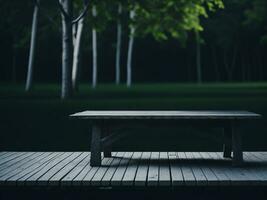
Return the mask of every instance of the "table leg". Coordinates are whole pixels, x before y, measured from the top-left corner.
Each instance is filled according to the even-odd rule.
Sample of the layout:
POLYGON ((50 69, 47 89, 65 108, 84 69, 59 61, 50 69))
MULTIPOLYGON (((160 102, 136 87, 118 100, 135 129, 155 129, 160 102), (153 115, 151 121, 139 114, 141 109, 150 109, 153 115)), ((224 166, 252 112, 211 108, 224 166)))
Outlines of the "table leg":
POLYGON ((223 135, 224 139, 223 137, 224 142, 223 147, 223 157, 226 158, 231 158, 232 146, 232 130, 231 126, 228 125, 223 128, 223 135))
MULTIPOLYGON (((111 146, 112 145, 107 145, 109 146, 104 146, 104 150, 103 148, 104 153, 104 157, 111 157, 112 156, 111 149, 112 151, 111 146)), ((106 127, 104 130, 104 134, 106 138, 109 134, 110 136, 110 131, 109 127, 106 127)))
POLYGON ((237 125, 233 123, 232 126, 232 140, 233 156, 233 165, 236 166, 240 166, 242 164, 243 160, 242 143, 242 139, 240 131, 238 129, 237 125))
POLYGON ((101 164, 101 127, 97 126, 98 125, 93 125, 92 128, 91 146, 91 156, 90 165, 93 166, 100 166, 101 164))

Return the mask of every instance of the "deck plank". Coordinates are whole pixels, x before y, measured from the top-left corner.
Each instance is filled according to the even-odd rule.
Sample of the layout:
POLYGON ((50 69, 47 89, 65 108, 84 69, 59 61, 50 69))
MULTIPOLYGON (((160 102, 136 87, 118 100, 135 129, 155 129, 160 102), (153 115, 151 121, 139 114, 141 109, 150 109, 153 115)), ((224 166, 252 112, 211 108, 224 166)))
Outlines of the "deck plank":
POLYGON ((159 185, 162 186, 170 186, 171 184, 171 175, 170 171, 169 160, 168 153, 166 152, 160 152, 160 156, 159 157, 160 161, 159 172, 159 185))
MULTIPOLYGON (((39 180, 38 179, 48 172, 49 172, 49 170, 53 169, 54 165, 55 166, 63 160, 65 159, 73 153, 70 152, 65 152, 67 153, 63 153, 59 155, 56 159, 54 159, 42 168, 42 169, 35 173, 31 176, 24 181, 26 181, 26 185, 34 185, 38 184, 39 180)), ((49 180, 45 180, 46 183, 49 180)))
POLYGON ((52 154, 45 159, 41 160, 43 161, 41 162, 35 166, 33 166, 26 171, 25 169, 24 173, 26 174, 22 174, 22 175, 17 181, 17 185, 25 185, 28 180, 30 180, 30 178, 39 172, 47 166, 51 162, 54 160, 60 158, 58 157, 64 153, 62 152, 53 152, 52 154))
POLYGON ((160 153, 158 152, 152 152, 149 166, 147 181, 147 185, 150 186, 156 186, 158 185, 159 177, 159 161, 158 161, 160 153))
POLYGON ((40 155, 40 153, 38 152, 36 153, 32 152, 27 154, 26 154, 20 157, 20 159, 15 162, 15 166, 13 163, 13 165, 9 165, 9 166, 1 170, 0 175, 0 177, 2 177, 8 174, 8 173, 12 173, 12 171, 18 169, 16 168, 20 167, 31 160, 32 159, 36 158, 35 157, 40 155))
POLYGON ((244 152, 244 165, 241 167, 233 167, 230 159, 223 158, 222 152, 121 152, 113 152, 112 158, 104 158, 102 152, 102 166, 98 167, 90 167, 90 152, 8 152, 0 154, 0 161, 5 160, 0 167, 0 185, 13 187, 26 186, 45 187, 68 186, 91 187, 107 187, 111 186, 116 187, 144 187, 151 186, 166 187, 193 186, 197 187, 202 185, 207 186, 229 186, 233 185, 244 186, 267 186, 267 152, 244 152))
POLYGON ((87 156, 87 154, 85 153, 81 153, 81 151, 79 155, 79 153, 77 153, 77 157, 76 157, 72 160, 66 165, 61 169, 54 175, 49 179, 49 184, 52 185, 59 185, 61 179, 66 175, 87 156))
POLYGON ((16 176, 18 174, 31 167, 36 163, 44 158, 49 155, 49 153, 39 152, 31 156, 30 160, 26 160, 22 165, 15 165, 17 166, 13 169, 11 169, 9 173, 5 174, 5 175, 0 177, 0 182, 6 181, 8 178, 10 184, 15 184, 17 183, 13 183, 9 180, 13 180, 11 178, 16 176))
POLYGON ((121 162, 122 162, 123 158, 123 156, 127 153, 123 152, 118 152, 117 155, 112 162, 110 166, 106 172, 104 176, 101 181, 101 185, 104 186, 109 186, 111 185, 111 181, 117 168, 119 167, 121 162))
POLYGON ((4 170, 3 169, 8 167, 12 165, 16 162, 21 159, 21 156, 23 160, 24 157, 22 157, 27 155, 27 153, 25 152, 19 152, 16 154, 14 154, 6 158, 0 160, 0 171, 4 170))
POLYGON ((178 163, 178 158, 176 154, 176 152, 169 152, 168 154, 170 165, 170 171, 171 175, 172 185, 175 186, 183 185, 184 183, 183 174, 182 176, 181 166, 179 162, 178 163))
POLYGON ((69 186, 73 184, 72 183, 77 176, 84 170, 86 166, 90 164, 90 153, 86 152, 86 157, 77 165, 61 180, 61 185, 65 186, 69 186))
POLYGON ((17 154, 19 152, 2 152, 1 156, 0 157, 0 161, 1 161, 6 158, 14 154, 17 154))
MULTIPOLYGON (((202 164, 201 169, 207 180, 208 185, 217 185, 219 184, 218 179, 218 178, 214 172, 213 172, 211 168, 212 164, 207 165, 209 166, 205 165, 203 165, 202 164)), ((208 159, 212 161, 213 160, 213 156, 212 158, 208 153, 209 152, 199 152, 201 153, 195 153, 200 155, 199 156, 203 159, 208 159)))
POLYGON ((23 185, 25 180, 33 174, 37 172, 39 170, 48 162, 52 159, 56 157, 59 154, 57 153, 47 152, 43 155, 45 156, 39 160, 35 163, 28 167, 24 170, 20 172, 14 176, 11 177, 7 180, 10 181, 12 183, 16 182, 17 185, 23 185))
MULTIPOLYGON (((219 185, 230 185, 230 181, 229 177, 225 174, 226 167, 225 164, 213 164, 215 165, 211 166, 211 170, 212 170, 218 179, 219 183, 219 185)), ((202 155, 204 159, 210 159, 217 163, 218 162, 220 161, 221 157, 215 152, 204 152, 206 153, 201 152, 201 156, 202 155)))
MULTIPOLYGON (((182 172, 184 179, 185 185, 194 185, 196 184, 196 180, 190 165, 187 163, 188 164, 183 163, 181 167, 182 172)), ((185 162, 187 158, 186 154, 183 152, 178 152, 177 155, 179 159, 183 159, 182 160, 181 162, 185 162)))
MULTIPOLYGON (((112 157, 107 157, 109 158, 104 158, 102 161, 102 166, 98 169, 93 178, 92 177, 91 185, 95 186, 99 186, 101 185, 101 181, 104 176, 106 173, 111 163, 113 162, 114 158, 112 157)), ((116 152, 111 155, 115 156, 117 155, 117 152, 116 152)))
MULTIPOLYGON (((193 172, 197 182, 197 185, 207 185, 208 183, 208 179, 206 177, 207 175, 205 173, 205 168, 201 166, 200 165, 198 160, 195 160, 196 164, 193 164, 193 166, 191 168, 193 172)), ((190 157, 194 159, 199 159, 200 157, 201 159, 200 154, 193 152, 188 152, 187 154, 186 152, 187 158, 190 154, 190 157)))
POLYGON ((132 186, 134 183, 134 181, 138 167, 138 166, 140 159, 141 155, 142 157, 142 152, 134 152, 131 159, 128 164, 128 166, 125 172, 124 176, 122 180, 122 185, 128 186, 132 186))
POLYGON ((133 154, 133 152, 126 152, 123 158, 115 172, 111 180, 111 185, 114 186, 120 186, 122 183, 123 178, 126 170, 128 166, 128 162, 129 163, 131 158, 133 154))
POLYGON ((51 168, 44 174, 39 178, 38 179, 38 184, 42 185, 46 185, 49 184, 50 179, 62 169, 77 157, 82 153, 80 152, 73 152, 75 153, 71 152, 69 156, 64 159, 56 165, 51 168))
POLYGON ((143 152, 141 157, 140 161, 136 174, 134 181, 134 185, 137 186, 145 186, 146 184, 148 174, 148 170, 149 162, 151 156, 151 152, 143 152))

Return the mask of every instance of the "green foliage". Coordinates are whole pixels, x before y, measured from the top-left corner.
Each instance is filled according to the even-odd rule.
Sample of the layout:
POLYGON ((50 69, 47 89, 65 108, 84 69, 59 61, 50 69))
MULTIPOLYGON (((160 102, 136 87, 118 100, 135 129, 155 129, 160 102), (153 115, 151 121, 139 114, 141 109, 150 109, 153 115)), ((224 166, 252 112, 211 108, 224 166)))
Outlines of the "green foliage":
POLYGON ((97 31, 100 32, 105 30, 108 24, 112 19, 113 16, 112 15, 111 8, 112 10, 112 2, 107 0, 106 1, 102 0, 91 0, 90 3, 89 10, 87 16, 88 21, 90 26, 96 28, 97 31), (93 16, 92 9, 94 5, 96 9, 96 16, 93 16))
POLYGON ((246 9, 244 13, 246 18, 244 22, 244 25, 251 27, 255 30, 255 29, 258 30, 262 32, 262 37, 261 35, 260 42, 263 44, 267 44, 267 1, 265 0, 253 0, 255 1, 251 1, 247 4, 250 4, 250 8, 246 9))
POLYGON ((163 0, 151 0, 149 1, 135 2, 136 17, 133 23, 137 27, 136 35, 144 36, 151 33, 156 40, 166 40, 171 36, 183 42, 187 39, 187 33, 190 31, 203 31, 203 28, 200 23, 200 17, 208 18, 208 12, 210 11, 214 12, 219 8, 223 8, 224 6, 221 0, 163 0))

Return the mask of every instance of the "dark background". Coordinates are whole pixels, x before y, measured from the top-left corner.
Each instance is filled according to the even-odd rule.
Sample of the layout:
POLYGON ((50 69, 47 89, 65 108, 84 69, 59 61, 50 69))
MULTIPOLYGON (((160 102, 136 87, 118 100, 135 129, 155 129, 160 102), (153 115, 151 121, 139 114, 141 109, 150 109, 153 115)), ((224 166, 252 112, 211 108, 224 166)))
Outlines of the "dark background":
MULTIPOLYGON (((95 90, 91 89, 92 52, 91 47, 91 25, 86 21, 83 40, 81 77, 82 83, 79 91, 72 99, 64 101, 60 100, 61 62, 61 29, 59 12, 53 0, 42 1, 39 26, 34 77, 34 89, 29 93, 25 93, 24 88, 28 58, 30 31, 32 19, 33 3, 29 0, 0 0, 0 34, 0 139, 1 150, 49 150, 53 151, 89 150, 90 140, 90 127, 85 121, 69 121, 68 114, 89 109, 116 109, 203 110, 248 110, 263 114, 263 120, 258 122, 244 123, 242 130, 244 137, 244 150, 267 150, 266 124, 267 106, 267 87, 266 83, 267 75, 266 36, 267 20, 263 16, 261 20, 249 20, 246 13, 250 10, 255 9, 254 1, 240 0, 225 0, 225 9, 210 14, 210 18, 202 19, 204 30, 201 34, 203 41, 201 45, 203 84, 196 84, 196 44, 194 34, 188 32, 188 39, 182 43, 174 39, 158 42, 149 36, 135 39, 133 58, 133 88, 127 89, 124 85, 116 86, 109 83, 114 83, 116 24, 111 22, 105 31, 98 34, 98 49, 99 79, 100 86, 95 90), (230 66, 233 76, 229 77, 225 65, 230 66)), ((222 149, 220 129, 206 129, 167 127, 135 130, 136 135, 124 139, 115 145, 115 150, 168 150, 187 151, 202 150, 217 151, 222 149)), ((128 35, 127 24, 123 23, 122 80, 125 82, 128 35)))

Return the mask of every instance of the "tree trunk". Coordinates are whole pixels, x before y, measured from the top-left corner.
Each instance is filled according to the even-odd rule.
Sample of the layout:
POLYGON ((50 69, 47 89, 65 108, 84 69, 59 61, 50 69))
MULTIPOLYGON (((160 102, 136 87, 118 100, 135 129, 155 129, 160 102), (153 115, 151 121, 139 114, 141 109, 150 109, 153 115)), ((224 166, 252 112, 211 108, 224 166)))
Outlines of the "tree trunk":
POLYGON ((66 99, 72 95, 71 76, 71 70, 73 51, 72 28, 72 21, 71 23, 72 15, 72 0, 60 0, 65 10, 69 17, 68 18, 62 13, 61 12, 62 20, 62 80, 61 97, 62 99, 66 99))
POLYGON ((33 15, 32 27, 31 36, 31 41, 30 48, 29 59, 28 66, 27 77, 25 90, 28 91, 32 88, 33 72, 34 64, 35 52, 36 46, 36 42, 37 30, 38 22, 39 6, 40 0, 36 0, 35 3, 33 15))
MULTIPOLYGON (((121 42, 122 28, 121 21, 122 20, 118 19, 117 24, 117 37, 116 54, 116 83, 117 85, 120 84, 120 63, 121 47, 121 42)), ((122 6, 120 3, 118 7, 118 11, 119 19, 122 12, 122 6)))
POLYGON ((202 73, 201 58, 201 45, 200 36, 198 31, 195 32, 196 36, 196 58, 197 74, 197 81, 199 84, 202 83, 202 73))
POLYGON ((78 88, 78 75, 80 63, 81 41, 82 35, 84 23, 84 19, 82 18, 78 23, 77 28, 75 40, 74 46, 73 57, 72 74, 72 86, 74 90, 77 90, 78 88))
POLYGON ((223 53, 223 61, 227 77, 227 80, 230 81, 231 81, 231 73, 229 69, 230 69, 230 66, 228 65, 230 65, 228 61, 227 54, 226 50, 224 48, 223 53))
MULTIPOLYGON (((127 87, 130 87, 132 83, 132 54, 133 50, 134 38, 135 29, 133 26, 130 28, 130 32, 128 48, 127 65, 127 87)), ((130 13, 130 18, 133 19, 135 15, 135 11, 133 10, 131 10, 130 13)))
POLYGON ((215 75, 216 73, 215 81, 218 82, 220 81, 220 78, 219 67, 217 58, 216 49, 217 48, 213 47, 211 49, 213 60, 214 65, 215 69, 215 75))
MULTIPOLYGON (((93 26, 92 33, 92 39, 93 55, 93 63, 92 80, 92 87, 95 88, 97 84, 97 33, 95 28, 93 26)), ((96 17, 97 15, 97 11, 95 6, 93 6, 92 9, 92 13, 93 17, 96 17)))
POLYGON ((16 83, 17 79, 16 74, 17 58, 17 48, 15 44, 15 43, 14 41, 13 47, 13 51, 12 66, 12 73, 11 77, 12 76, 11 78, 13 83, 16 83))

